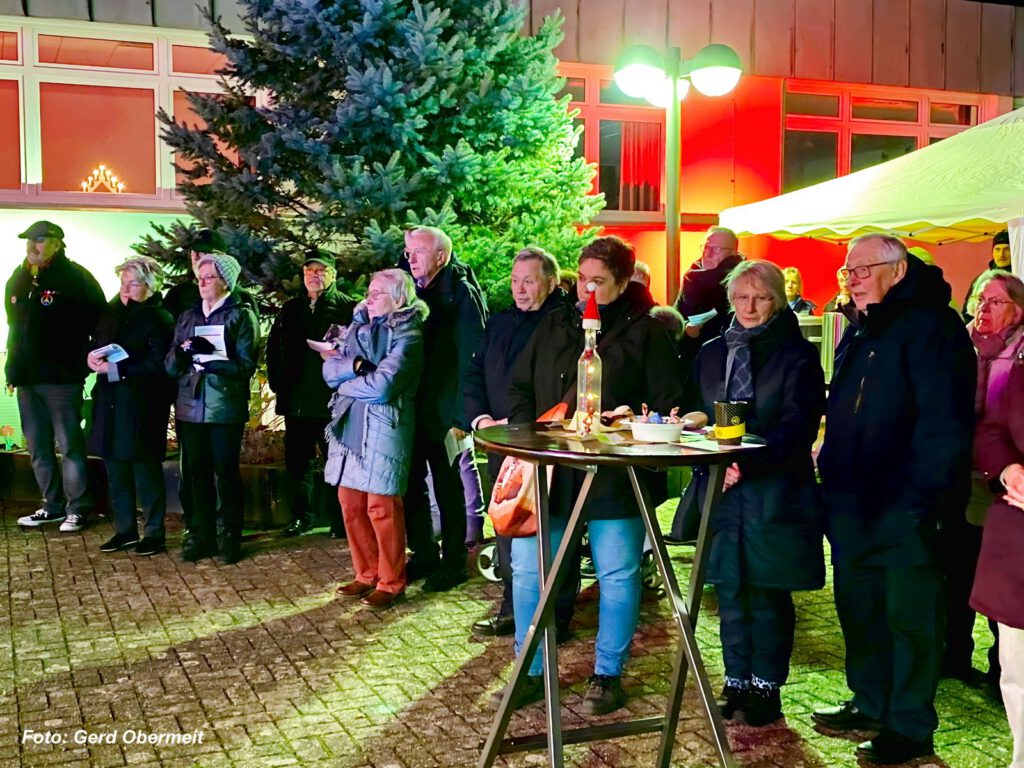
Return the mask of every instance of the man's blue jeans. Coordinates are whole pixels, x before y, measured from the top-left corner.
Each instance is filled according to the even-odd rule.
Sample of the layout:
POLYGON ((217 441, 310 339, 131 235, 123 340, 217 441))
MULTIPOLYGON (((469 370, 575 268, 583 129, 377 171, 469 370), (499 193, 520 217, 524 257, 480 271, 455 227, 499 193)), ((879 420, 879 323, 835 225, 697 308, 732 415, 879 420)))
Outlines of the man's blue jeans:
POLYGON ((88 482, 85 439, 81 424, 82 418, 83 388, 81 384, 67 385, 42 384, 17 387, 17 399, 22 427, 38 487, 43 497, 43 508, 50 514, 64 514, 66 504, 67 513, 86 514, 93 504, 88 493, 88 482), (54 448, 55 438, 61 454, 62 483, 57 474, 57 460, 54 448))
MULTIPOLYGON (((632 518, 588 521, 589 539, 595 568, 600 587, 598 632, 595 649, 595 675, 619 676, 629 655, 630 645, 637 626, 641 591, 641 559, 645 532, 641 517, 632 518)), ((523 644, 539 600, 541 585, 539 571, 537 536, 513 539, 512 544, 513 594, 515 626, 515 649, 518 653, 523 644)), ((552 551, 556 551, 565 533, 567 518, 551 517, 552 551)), ((542 671, 542 654, 537 653, 530 662, 529 675, 539 675, 542 671)))

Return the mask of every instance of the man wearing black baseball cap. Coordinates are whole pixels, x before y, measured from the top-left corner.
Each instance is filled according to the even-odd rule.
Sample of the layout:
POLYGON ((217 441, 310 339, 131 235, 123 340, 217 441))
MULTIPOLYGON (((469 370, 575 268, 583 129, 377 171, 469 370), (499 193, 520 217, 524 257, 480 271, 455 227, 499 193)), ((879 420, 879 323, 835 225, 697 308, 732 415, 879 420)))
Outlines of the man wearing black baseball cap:
POLYGON ((37 483, 43 498, 43 507, 17 521, 25 528, 60 522, 60 531, 73 532, 83 530, 91 503, 88 488, 85 440, 81 425, 84 380, 88 371, 85 362, 92 332, 105 305, 104 295, 94 277, 83 267, 69 260, 65 254, 64 231, 49 221, 37 221, 18 236, 26 241, 26 257, 6 284, 5 301, 9 331, 5 372, 8 389, 16 389, 20 418, 37 483), (62 479, 57 477, 58 465, 54 449, 55 437, 62 456, 62 479))
MULTIPOLYGON (((326 459, 325 429, 329 420, 328 403, 333 392, 323 381, 321 356, 307 345, 306 340, 322 340, 331 325, 346 326, 351 323, 355 301, 337 289, 335 259, 328 251, 314 248, 306 251, 302 271, 305 292, 284 304, 269 334, 267 348, 268 385, 277 395, 276 410, 285 420, 285 460, 291 521, 282 533, 287 537, 304 533, 314 522, 318 515, 312 507, 313 489, 311 469, 318 448, 326 459)), ((336 493, 327 493, 325 501, 333 535, 341 536, 344 530, 336 493)))

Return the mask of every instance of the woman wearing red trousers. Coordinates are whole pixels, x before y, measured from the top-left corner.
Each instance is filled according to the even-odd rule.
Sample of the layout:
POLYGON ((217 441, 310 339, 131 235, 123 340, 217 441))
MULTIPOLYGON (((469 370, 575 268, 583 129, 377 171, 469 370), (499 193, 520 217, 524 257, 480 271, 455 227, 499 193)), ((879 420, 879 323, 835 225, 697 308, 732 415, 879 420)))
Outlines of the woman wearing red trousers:
POLYGON ((329 444, 325 480, 337 485, 356 577, 336 590, 339 596, 357 598, 371 607, 386 607, 396 600, 405 590, 405 526, 402 499, 406 487, 415 417, 413 403, 423 367, 422 324, 429 310, 416 296, 414 282, 403 270, 389 269, 373 275, 365 300, 357 306, 341 348, 324 354, 323 376, 328 385, 336 390, 331 402, 332 419, 328 429, 329 444))

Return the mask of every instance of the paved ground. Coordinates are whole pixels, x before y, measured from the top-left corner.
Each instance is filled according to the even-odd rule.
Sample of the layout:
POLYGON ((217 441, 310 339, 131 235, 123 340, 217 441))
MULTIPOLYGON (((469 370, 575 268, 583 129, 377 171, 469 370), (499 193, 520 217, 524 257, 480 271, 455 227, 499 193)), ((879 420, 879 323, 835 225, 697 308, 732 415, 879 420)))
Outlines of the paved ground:
MULTIPOLYGON (((397 607, 380 613, 332 597, 335 584, 351 575, 346 545, 315 534, 286 542, 266 536, 247 543, 250 556, 236 566, 182 563, 177 552, 144 560, 129 553, 101 554, 97 547, 111 532, 103 521, 81 534, 19 530, 14 521, 27 508, 10 505, 0 511, 0 554, 10 587, 0 614, 0 766, 330 765, 345 768, 473 767, 491 716, 482 704, 510 669, 511 641, 469 641, 468 624, 491 611, 500 590, 478 577, 452 593, 430 597, 414 587, 397 607), (176 745, 146 743, 163 735, 191 734, 199 743, 176 745)), ((763 729, 730 727, 730 738, 741 765, 769 767, 855 766, 854 742, 817 733, 808 725, 810 709, 843 697, 842 646, 829 590, 798 596, 798 638, 791 682, 784 690, 785 722, 763 729)), ((936 739, 940 759, 917 764, 958 768, 1007 766, 1010 742, 1003 711, 982 693, 957 682, 944 681, 939 696, 941 727, 936 739)), ((626 679, 632 714, 657 714, 662 704, 675 637, 664 601, 648 594, 626 679)), ((561 654, 565 722, 578 725, 580 696, 590 668, 596 625, 596 590, 581 594, 574 639, 561 654)), ((567 765, 601 768, 652 765, 656 743, 654 735, 567 749, 567 765)), ((680 766, 713 765, 709 738, 688 691, 673 764, 680 766)), ((716 688, 721 684, 714 597, 708 593, 698 635, 716 688)), ((536 705, 515 717, 512 732, 525 733, 542 724, 542 708, 536 705)), ((508 758, 508 766, 543 765, 542 754, 508 758)), ((675 549, 678 570, 685 573, 691 549, 675 549)), ((985 639, 975 661, 982 666, 985 639)))

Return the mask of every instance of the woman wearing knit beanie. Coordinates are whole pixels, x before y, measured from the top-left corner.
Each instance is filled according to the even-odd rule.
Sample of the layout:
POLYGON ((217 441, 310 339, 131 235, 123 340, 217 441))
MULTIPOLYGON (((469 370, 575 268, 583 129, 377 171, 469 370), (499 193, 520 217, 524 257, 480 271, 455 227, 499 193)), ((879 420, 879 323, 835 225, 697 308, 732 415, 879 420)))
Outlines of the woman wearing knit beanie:
POLYGON ((164 363, 168 373, 179 381, 175 406, 179 440, 184 449, 194 509, 189 540, 182 545, 182 559, 192 561, 220 554, 222 563, 231 564, 240 560, 243 515, 241 475, 239 465, 242 433, 248 416, 250 381, 256 369, 258 350, 258 325, 256 315, 232 294, 242 268, 237 261, 227 254, 206 254, 197 265, 200 301, 178 319, 173 346, 164 363), (222 539, 217 539, 217 519, 222 520, 222 539))

